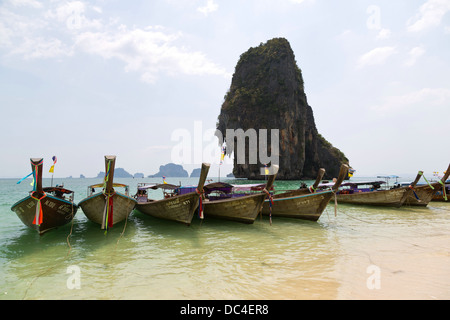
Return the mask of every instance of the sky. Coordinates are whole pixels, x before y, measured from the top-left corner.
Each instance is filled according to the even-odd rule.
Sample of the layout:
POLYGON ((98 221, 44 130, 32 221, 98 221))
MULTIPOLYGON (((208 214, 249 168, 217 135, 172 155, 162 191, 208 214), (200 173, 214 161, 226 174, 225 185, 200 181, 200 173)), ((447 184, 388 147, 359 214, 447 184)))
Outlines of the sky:
POLYGON ((303 75, 308 103, 312 107, 318 132, 345 154, 356 171, 355 177, 388 174, 408 174, 423 170, 426 176, 446 170, 450 162, 448 127, 450 116, 450 0, 346 0, 342 1, 320 0, 140 0, 127 1, 111 0, 74 1, 0 0, 0 178, 20 178, 31 172, 30 157, 44 157, 44 177, 51 177, 52 156, 57 156, 54 177, 94 177, 104 169, 104 155, 117 155, 116 166, 132 173, 155 174, 160 166, 170 162, 181 164, 189 173, 203 161, 211 163, 210 176, 224 175, 232 170, 231 158, 219 167, 220 147, 213 135, 219 113, 240 55, 249 49, 276 37, 284 37, 289 41, 303 75))

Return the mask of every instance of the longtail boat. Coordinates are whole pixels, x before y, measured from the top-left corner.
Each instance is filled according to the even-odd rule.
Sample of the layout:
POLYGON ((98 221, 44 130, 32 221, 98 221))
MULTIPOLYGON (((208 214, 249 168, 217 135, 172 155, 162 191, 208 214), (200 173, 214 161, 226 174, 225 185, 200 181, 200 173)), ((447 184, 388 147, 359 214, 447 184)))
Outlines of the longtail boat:
POLYGON ((450 175, 450 164, 448 168, 445 172, 444 175, 440 181, 429 183, 424 176, 424 180, 428 183, 423 185, 418 186, 416 185, 413 189, 413 194, 409 194, 405 201, 404 205, 415 206, 427 206, 433 198, 437 192, 441 192, 441 198, 445 199, 446 195, 444 196, 442 188, 445 187, 445 182, 450 175))
POLYGON ((278 171, 278 166, 273 164, 273 170, 272 174, 268 175, 268 179, 262 190, 253 194, 244 193, 240 194, 233 193, 233 186, 230 185, 231 189, 224 192, 224 188, 225 184, 221 183, 212 183, 204 186, 205 191, 204 214, 206 218, 212 217, 215 218, 235 221, 249 224, 253 223, 260 212, 265 199, 270 195, 269 191, 271 190, 278 171), (220 192, 220 195, 216 196, 216 192, 220 192))
MULTIPOLYGON (((139 184, 136 196, 137 202, 136 209, 141 212, 147 215, 158 218, 175 221, 189 226, 193 218, 195 210, 201 205, 204 184, 211 164, 203 163, 198 184, 196 187, 190 187, 189 192, 181 192, 186 190, 189 188, 180 188, 182 187, 169 184, 139 184), (148 199, 147 191, 150 189, 162 189, 164 193, 164 198, 160 200, 156 200, 148 199)), ((203 207, 199 208, 201 215, 203 207)))
POLYGON ((450 180, 447 180, 442 188, 434 194, 431 201, 434 202, 446 202, 450 196, 450 180))
POLYGON ((33 189, 28 196, 15 203, 11 208, 25 225, 38 231, 40 235, 50 230, 64 225, 72 221, 78 209, 77 205, 73 203, 74 197, 74 192, 62 187, 51 187, 43 188, 42 185, 43 158, 31 158, 32 173, 34 180, 33 185, 33 189))
MULTIPOLYGON (((334 194, 338 189, 345 178, 347 178, 349 166, 345 164, 340 167, 340 172, 338 177, 330 189, 319 191, 317 189, 325 172, 325 169, 321 168, 318 173, 316 180, 312 186, 284 192, 273 195, 272 206, 272 215, 275 216, 300 219, 313 221, 317 221, 332 198, 334 194)), ((270 214, 270 199, 265 201, 262 212, 265 216, 270 214)))
POLYGON ((383 181, 365 182, 349 182, 341 184, 341 187, 337 193, 337 202, 340 203, 362 205, 396 207, 401 207, 404 203, 407 197, 413 194, 413 189, 422 176, 423 172, 419 171, 414 181, 408 186, 403 187, 399 186, 386 189, 382 189, 381 186, 384 182, 383 181))
POLYGON ((101 225, 101 228, 106 230, 116 224, 128 218, 129 215, 136 205, 136 200, 129 196, 129 186, 123 184, 113 183, 116 156, 105 156, 105 175, 104 182, 100 184, 92 185, 88 187, 88 196, 79 203, 79 205, 88 219, 93 222, 101 225), (120 187, 125 188, 125 193, 120 193, 114 189, 120 187), (95 192, 95 188, 102 188, 102 192, 95 192))

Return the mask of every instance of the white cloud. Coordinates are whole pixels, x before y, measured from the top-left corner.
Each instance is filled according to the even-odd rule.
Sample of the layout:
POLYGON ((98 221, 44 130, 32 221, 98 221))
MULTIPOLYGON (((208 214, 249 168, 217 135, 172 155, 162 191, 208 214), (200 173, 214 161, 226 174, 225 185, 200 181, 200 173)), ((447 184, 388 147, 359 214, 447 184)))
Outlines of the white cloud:
POLYGON ((39 2, 35 0, 10 0, 10 3, 15 6, 28 6, 36 8, 42 8, 42 4, 39 2))
POLYGON ((6 49, 6 55, 21 55, 25 60, 40 58, 49 58, 58 56, 71 54, 71 49, 65 45, 62 41, 52 36, 43 36, 40 32, 49 26, 49 22, 37 15, 32 17, 25 17, 10 11, 4 8, 0 8, 0 47, 6 49))
MULTIPOLYGON (((215 75, 231 77, 225 70, 207 58, 205 54, 199 51, 187 49, 175 42, 182 37, 182 32, 167 32, 162 26, 152 26, 144 28, 120 26, 111 19, 107 25, 91 17, 102 14, 102 9, 98 7, 92 7, 87 3, 79 1, 52 3, 56 6, 36 9, 31 17, 25 16, 0 6, 0 48, 4 48, 5 55, 17 56, 27 60, 73 56, 82 51, 109 59, 115 58, 125 63, 125 72, 139 72, 143 81, 153 83, 162 74, 174 75, 178 74, 191 75, 215 75)), ((208 2, 209 11, 214 9, 214 3, 208 2)), ((22 4, 26 0, 20 0, 22 4)))
POLYGON ((381 29, 378 34, 377 37, 377 39, 382 39, 380 40, 388 39, 390 37, 391 33, 392 32, 388 29, 381 29))
POLYGON ((421 6, 416 16, 408 20, 407 25, 408 31, 413 32, 417 32, 425 30, 429 28, 438 26, 440 24, 443 17, 450 9, 450 0, 429 0, 421 6))
POLYGON ((22 39, 21 45, 13 48, 10 53, 13 54, 17 54, 23 56, 27 60, 36 59, 40 59, 53 58, 63 56, 69 56, 73 54, 72 49, 63 43, 59 39, 53 38, 27 38, 22 39))
POLYGON ((405 61, 404 65, 409 67, 414 65, 418 59, 419 58, 425 53, 425 49, 422 47, 415 47, 409 51, 409 58, 405 61))
POLYGON ((437 117, 442 117, 443 115, 438 113, 439 108, 448 112, 448 102, 450 99, 450 89, 444 88, 424 88, 420 90, 410 92, 406 94, 387 97, 382 104, 373 106, 371 110, 381 115, 394 115, 406 111, 413 115, 416 112, 423 112, 425 105, 428 109, 433 107, 437 117))
POLYGON ((215 0, 207 0, 207 1, 206 5, 201 7, 197 8, 197 12, 198 11, 202 13, 206 16, 212 12, 217 11, 218 9, 218 4, 213 1, 215 0))
POLYGON ((289 2, 296 3, 296 4, 300 4, 306 2, 313 2, 316 0, 289 0, 289 2))
POLYGON ((66 2, 62 4, 56 3, 52 3, 45 8, 41 3, 37 4, 32 0, 10 0, 14 6, 29 6, 31 11, 31 15, 24 15, 23 10, 15 10, 5 6, 0 6, 0 46, 6 49, 5 53, 10 56, 15 55, 20 56, 27 60, 68 56, 73 55, 72 33, 77 32, 81 29, 95 28, 97 29, 101 28, 101 24, 98 20, 88 19, 85 14, 90 7, 84 3, 79 1, 66 2))
POLYGON ((155 82, 158 77, 161 73, 172 75, 180 74, 195 75, 213 75, 230 76, 224 69, 207 59, 203 53, 196 51, 191 51, 185 48, 176 46, 173 42, 181 37, 181 33, 170 34, 165 32, 161 27, 148 27, 144 29, 135 28, 131 30, 122 25, 119 29, 113 32, 87 32, 81 33, 77 36, 76 43, 77 48, 83 51, 101 56, 107 59, 114 58, 118 59, 124 62, 126 66, 125 69, 128 72, 132 71, 141 73, 141 79, 146 82, 151 83, 155 82))
POLYGON ((380 65, 384 64, 389 57, 394 54, 398 52, 397 51, 395 47, 378 47, 366 53, 359 58, 358 63, 358 67, 362 67, 374 65, 380 65))
MULTIPOLYGON (((47 19, 55 19, 60 22, 64 23, 68 30, 84 29, 89 28, 95 28, 99 29, 102 27, 101 22, 97 19, 91 19, 87 18, 85 14, 88 9, 86 4, 80 1, 65 2, 54 10, 47 11, 46 16, 47 19)), ((101 9, 98 7, 88 7, 97 13, 101 13, 101 9)))

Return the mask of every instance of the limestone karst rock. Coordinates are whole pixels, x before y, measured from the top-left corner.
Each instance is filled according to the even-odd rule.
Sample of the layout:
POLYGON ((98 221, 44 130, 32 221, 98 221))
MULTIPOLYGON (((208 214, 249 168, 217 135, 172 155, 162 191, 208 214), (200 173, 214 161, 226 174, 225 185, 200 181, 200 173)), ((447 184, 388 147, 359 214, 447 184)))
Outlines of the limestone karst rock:
MULTIPOLYGON (((237 63, 230 88, 225 97, 218 120, 217 128, 222 133, 227 144, 226 135, 226 129, 253 129, 257 130, 262 129, 279 129, 279 171, 276 179, 282 180, 315 179, 319 168, 325 168, 326 172, 325 178, 330 179, 338 175, 341 164, 349 162, 343 153, 332 145, 318 133, 315 123, 312 109, 308 104, 301 71, 297 65, 294 54, 288 41, 283 38, 276 38, 251 49, 241 55, 240 59, 237 63)), ((263 179, 260 168, 265 165, 260 162, 253 164, 238 164, 235 155, 233 173, 236 178, 263 179)), ((271 141, 268 141, 268 156, 271 151, 271 141)), ((227 149, 227 153, 236 152, 236 142, 233 150, 227 149)))

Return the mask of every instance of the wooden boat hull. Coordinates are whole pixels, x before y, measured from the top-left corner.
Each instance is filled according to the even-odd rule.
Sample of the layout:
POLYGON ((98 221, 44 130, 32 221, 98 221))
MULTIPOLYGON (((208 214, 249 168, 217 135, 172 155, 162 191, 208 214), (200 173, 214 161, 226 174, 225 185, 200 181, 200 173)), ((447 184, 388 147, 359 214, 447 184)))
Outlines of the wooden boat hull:
POLYGON ((450 188, 447 184, 446 189, 446 191, 447 201, 444 197, 443 191, 441 188, 441 190, 434 193, 431 201, 434 202, 449 202, 450 194, 450 188))
POLYGON ((265 199, 267 195, 262 193, 252 195, 244 196, 237 198, 232 198, 220 200, 210 201, 207 200, 203 202, 205 219, 210 218, 209 217, 240 222, 248 224, 252 224, 260 212, 265 199))
MULTIPOLYGON (((272 216, 300 219, 313 221, 317 221, 330 201, 333 195, 332 190, 307 194, 301 190, 295 191, 278 194, 273 197, 272 216)), ((267 198, 264 203, 262 212, 265 216, 270 214, 270 204, 267 198)))
POLYGON ((78 206, 69 201, 52 196, 47 194, 41 201, 43 221, 40 225, 33 224, 36 213, 36 206, 38 201, 30 196, 26 197, 14 204, 10 209, 15 212, 22 222, 27 226, 34 229, 42 234, 52 229, 60 227, 72 221, 78 209, 78 206))
MULTIPOLYGON (((185 193, 180 189, 176 192, 168 197, 161 200, 148 200, 147 194, 139 192, 147 190, 147 186, 139 187, 136 197, 143 200, 137 202, 136 209, 145 214, 157 218, 178 222, 190 226, 195 211, 199 205, 200 201, 200 197, 203 193, 204 183, 209 172, 210 164, 208 163, 202 163, 200 176, 198 184, 194 193, 191 189, 191 186, 187 187, 189 192, 185 193)), ((155 188, 161 188, 161 186, 156 185, 155 188)), ((169 186, 167 183, 162 186, 169 186)))
POLYGON ((432 199, 434 195, 441 185, 439 183, 435 183, 431 185, 435 188, 433 190, 429 185, 417 186, 413 189, 415 193, 419 199, 415 197, 414 193, 411 192, 406 199, 404 205, 411 206, 423 206, 423 207, 427 206, 432 199))
POLYGON ((445 202, 449 201, 450 195, 450 184, 445 184, 444 186, 440 185, 440 189, 436 189, 435 187, 435 192, 433 193, 432 200, 430 201, 437 202, 445 202), (445 196, 447 197, 444 197, 444 192, 445 192, 445 196))
MULTIPOLYGON (((104 212, 106 204, 107 198, 103 193, 97 193, 83 200, 78 204, 82 209, 87 218, 94 223, 102 225, 103 221, 104 212)), ((116 192, 113 196, 113 218, 112 223, 113 225, 119 223, 127 218, 130 214, 134 208, 136 204, 136 200, 120 193, 116 192)))
POLYGON ((435 187, 430 201, 442 202, 446 202, 450 196, 450 184, 448 183, 448 179, 450 175, 450 163, 449 165, 443 176, 440 180, 440 182, 433 184, 433 186, 437 185, 437 187, 435 187))
MULTIPOLYGON (((444 192, 443 188, 447 188, 445 191, 448 191, 449 185, 445 184, 450 175, 450 163, 443 176, 439 182, 435 182, 430 185, 429 182, 427 185, 419 186, 415 186, 414 190, 416 194, 419 199, 415 198, 414 193, 406 199, 405 205, 418 206, 426 206, 430 201, 434 201, 440 194, 440 200, 445 201, 445 196, 444 198, 443 192, 444 192)), ((448 192, 445 193, 448 194, 448 192)))
POLYGON ((263 207, 263 214, 268 215, 276 216, 314 221, 318 220, 331 199, 333 197, 334 191, 338 189, 345 177, 347 177, 349 168, 347 164, 342 164, 340 170, 339 176, 330 190, 315 192, 311 192, 316 190, 325 172, 323 168, 319 169, 318 175, 314 184, 309 188, 303 188, 295 190, 283 192, 272 196, 272 213, 270 210, 270 199, 265 200, 263 207))
POLYGON ((412 190, 408 188, 396 188, 398 189, 382 190, 378 191, 362 192, 350 194, 345 194, 337 193, 337 199, 338 203, 354 204, 361 205, 379 206, 396 207, 401 207, 404 203, 407 197, 412 194, 412 190))
POLYGON ((179 222, 186 225, 190 225, 195 211, 199 204, 199 195, 196 193, 189 193, 187 194, 161 200, 151 201, 143 203, 138 202, 136 205, 137 210, 147 215, 158 218, 179 222))

